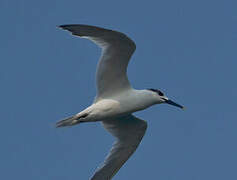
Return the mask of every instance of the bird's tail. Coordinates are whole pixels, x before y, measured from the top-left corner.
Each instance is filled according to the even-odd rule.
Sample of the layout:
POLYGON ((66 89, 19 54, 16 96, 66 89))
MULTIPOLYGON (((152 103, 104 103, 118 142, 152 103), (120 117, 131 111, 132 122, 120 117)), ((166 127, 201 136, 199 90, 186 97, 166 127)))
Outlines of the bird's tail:
POLYGON ((67 118, 57 122, 56 124, 56 128, 57 127, 72 126, 83 122, 87 122, 85 118, 88 116, 88 113, 78 113, 81 115, 78 115, 78 114, 67 118))
POLYGON ((65 119, 61 120, 56 123, 56 127, 59 128, 57 127, 71 126, 75 125, 76 124, 80 123, 80 122, 76 116, 73 116, 69 117, 65 119))

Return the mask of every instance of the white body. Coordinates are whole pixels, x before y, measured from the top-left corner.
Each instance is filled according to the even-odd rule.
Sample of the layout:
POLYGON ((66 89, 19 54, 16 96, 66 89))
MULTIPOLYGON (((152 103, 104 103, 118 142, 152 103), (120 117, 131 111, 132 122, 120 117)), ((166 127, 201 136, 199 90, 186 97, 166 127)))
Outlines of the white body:
POLYGON ((108 120, 114 117, 117 117, 127 115, 132 113, 138 111, 145 109, 157 103, 153 97, 153 95, 156 96, 153 92, 146 90, 141 90, 129 89, 113 96, 101 99, 97 99, 93 104, 75 116, 80 117, 84 115, 82 114, 89 114, 82 120, 85 121, 99 121, 108 120))
POLYGON ((152 89, 148 90, 136 90, 131 87, 126 74, 129 61, 136 47, 134 42, 132 40, 122 33, 93 26, 83 25, 62 25, 60 27, 69 31, 74 35, 90 39, 102 48, 102 55, 98 65, 96 74, 97 94, 94 103, 86 109, 75 115, 57 123, 57 127, 70 126, 85 122, 101 121, 105 129, 118 139, 114 144, 108 156, 107 156, 103 165, 97 169, 91 180, 110 180, 133 153, 138 146, 147 128, 147 124, 145 121, 135 117, 131 113, 145 109, 152 105, 162 103, 169 100, 160 91, 152 89))

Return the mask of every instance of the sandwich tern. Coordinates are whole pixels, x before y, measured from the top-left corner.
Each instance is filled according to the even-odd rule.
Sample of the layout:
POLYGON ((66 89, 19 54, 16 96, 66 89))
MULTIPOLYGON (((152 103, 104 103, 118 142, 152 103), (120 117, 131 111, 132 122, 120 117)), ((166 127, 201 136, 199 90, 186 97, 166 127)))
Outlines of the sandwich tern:
POLYGON ((135 151, 142 139, 147 129, 147 122, 132 115, 133 112, 142 110, 156 104, 167 103, 184 109, 184 107, 172 101, 167 97, 158 89, 153 89, 137 90, 132 88, 127 77, 127 67, 130 59, 136 47, 135 43, 123 33, 94 26, 77 24, 72 24, 68 25, 62 25, 58 27, 69 31, 73 34, 82 38, 87 38, 102 48, 102 54, 97 66, 96 77, 96 82, 97 94, 93 103, 93 104, 77 114, 57 122, 56 127, 73 126, 85 122, 93 122, 100 121, 106 130, 112 134, 116 139, 102 166, 98 167, 91 180, 110 180, 135 151))

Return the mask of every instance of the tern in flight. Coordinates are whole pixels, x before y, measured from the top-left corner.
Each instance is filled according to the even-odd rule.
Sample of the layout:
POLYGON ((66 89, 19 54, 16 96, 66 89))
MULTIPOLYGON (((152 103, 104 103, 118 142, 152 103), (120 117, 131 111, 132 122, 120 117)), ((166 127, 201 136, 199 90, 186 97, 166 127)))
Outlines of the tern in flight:
POLYGON ((102 166, 98 167, 91 180, 110 180, 134 152, 140 143, 147 129, 147 122, 132 115, 133 112, 142 110, 156 104, 167 103, 182 108, 182 106, 170 100, 159 89, 154 89, 136 90, 131 86, 127 77, 127 67, 130 59, 136 47, 135 43, 128 37, 124 34, 119 32, 98 27, 87 25, 74 24, 72 25, 62 25, 58 27, 69 31, 73 34, 82 38, 87 38, 95 43, 102 48, 102 54, 97 66, 96 77, 96 86, 97 94, 92 105, 88 107, 84 110, 72 116, 58 122, 55 126, 60 127, 71 126, 86 122, 93 122, 100 121, 106 130, 112 134, 116 139, 116 140, 111 149, 102 166))

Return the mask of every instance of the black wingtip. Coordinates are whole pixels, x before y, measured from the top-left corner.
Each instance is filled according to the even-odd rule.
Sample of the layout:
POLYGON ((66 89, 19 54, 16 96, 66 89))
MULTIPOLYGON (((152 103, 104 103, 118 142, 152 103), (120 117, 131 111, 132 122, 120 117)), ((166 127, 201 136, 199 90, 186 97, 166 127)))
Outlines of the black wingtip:
POLYGON ((71 25, 58 25, 57 28, 71 32, 71 34, 73 34, 74 35, 72 31, 72 29, 70 29, 71 25))
POLYGON ((78 26, 87 26, 89 25, 77 24, 63 24, 65 25, 61 25, 57 26, 60 28, 64 28, 78 26))
POLYGON ((55 27, 62 29, 67 29, 65 28, 69 25, 58 25, 55 27))

